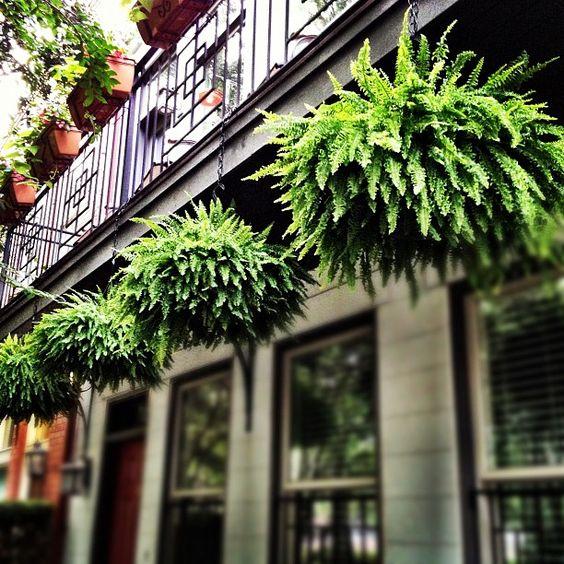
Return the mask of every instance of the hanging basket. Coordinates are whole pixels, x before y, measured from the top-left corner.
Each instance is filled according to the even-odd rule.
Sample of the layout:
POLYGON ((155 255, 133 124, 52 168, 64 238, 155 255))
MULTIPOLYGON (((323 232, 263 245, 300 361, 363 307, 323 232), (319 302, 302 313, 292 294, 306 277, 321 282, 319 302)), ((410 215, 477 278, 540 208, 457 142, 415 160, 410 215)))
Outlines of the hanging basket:
MULTIPOLYGON (((450 58, 445 34, 433 50, 424 36, 415 44, 410 40, 407 18, 399 42, 394 82, 371 65, 370 48, 367 41, 351 67, 358 91, 347 91, 331 76, 337 101, 311 109, 310 117, 279 116, 267 112, 264 130, 276 133, 277 159, 250 178, 273 177, 282 193, 280 200, 293 215, 290 231, 302 253, 314 251, 327 278, 354 284, 360 271, 365 288, 373 292, 372 271, 378 271, 385 283, 390 275, 406 276, 414 290, 417 270, 429 264, 444 273, 450 260, 463 266, 474 281, 499 281, 509 260, 540 257, 546 242, 540 241, 564 212, 564 127, 555 124, 542 105, 533 103, 519 88, 540 66, 531 66, 526 56, 482 79, 482 60, 466 71, 475 54, 469 51, 450 58)), ((558 261, 556 250, 550 260, 558 261)))
POLYGON ((141 340, 132 314, 120 314, 120 308, 116 302, 99 294, 72 295, 65 305, 42 317, 33 330, 29 340, 44 373, 59 372, 74 375, 75 380, 81 384, 88 383, 100 392, 107 388, 115 391, 124 382, 141 387, 158 385, 161 381, 161 369, 168 359, 168 350, 161 352, 159 334, 154 334, 146 339, 141 340))
POLYGON ((67 100, 70 112, 77 129, 84 131, 93 131, 94 123, 100 126, 105 125, 116 112, 122 107, 129 97, 133 86, 135 70, 135 61, 118 54, 107 56, 108 67, 115 73, 114 79, 118 82, 112 88, 110 93, 103 92, 103 100, 95 98, 90 105, 85 106, 86 90, 78 84, 72 91, 67 100))
POLYGON ((209 9, 215 0, 154 0, 152 8, 149 12, 141 7, 141 10, 147 17, 137 22, 139 32, 144 42, 151 46, 166 49, 180 40, 188 28, 198 17, 209 9))
POLYGON ((40 180, 53 180, 65 171, 79 154, 82 132, 78 129, 60 121, 50 121, 36 143, 39 148, 36 156, 37 159, 33 166, 33 171, 36 177, 40 180))
POLYGON ((267 232, 255 233, 230 209, 224 210, 220 202, 212 202, 208 211, 202 204, 195 209, 195 217, 174 217, 156 221, 138 220, 150 229, 152 236, 142 238, 122 252, 129 263, 120 274, 116 288, 116 299, 126 311, 134 311, 149 336, 159 330, 170 338, 170 348, 199 346, 214 347, 222 343, 241 345, 269 340, 277 330, 284 331, 290 326, 295 315, 301 314, 306 296, 305 284, 313 281, 286 249, 267 242, 267 232))
POLYGON ((9 418, 16 423, 29 420, 33 415, 38 422, 48 422, 60 415, 68 415, 75 409, 79 399, 79 388, 71 380, 68 375, 61 375, 60 371, 55 370, 45 375, 40 369, 32 347, 30 347, 28 339, 8 336, 0 345, 0 419, 9 418))

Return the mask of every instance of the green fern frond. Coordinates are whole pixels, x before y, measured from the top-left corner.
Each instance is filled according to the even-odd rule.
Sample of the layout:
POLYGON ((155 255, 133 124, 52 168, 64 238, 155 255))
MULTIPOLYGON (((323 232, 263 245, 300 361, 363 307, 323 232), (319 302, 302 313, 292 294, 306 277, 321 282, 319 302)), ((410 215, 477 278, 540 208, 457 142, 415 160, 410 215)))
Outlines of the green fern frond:
MULTIPOLYGON (((487 270, 484 280, 500 280, 510 260, 546 260, 547 253, 533 257, 535 233, 544 232, 542 227, 559 219, 564 211, 564 127, 555 123, 543 104, 533 103, 530 93, 517 90, 522 83, 545 65, 531 65, 526 54, 482 79, 484 59, 469 67, 476 54, 468 50, 450 58, 447 37, 454 24, 449 26, 433 50, 424 36, 414 47, 406 20, 399 40, 394 81, 372 67, 369 46, 366 41, 350 70, 361 94, 340 90, 337 102, 321 105, 313 116, 299 120, 285 116, 267 117, 279 144, 276 160, 253 176, 274 176, 283 192, 280 200, 292 214, 290 232, 302 254, 312 249, 319 257, 321 270, 328 278, 350 283, 359 275, 369 292, 372 288, 372 269, 379 271, 384 282, 398 274, 413 282, 418 268, 433 266, 443 271, 447 264, 462 265, 474 281, 487 270)), ((556 241, 548 247, 554 260, 560 255, 556 241)))

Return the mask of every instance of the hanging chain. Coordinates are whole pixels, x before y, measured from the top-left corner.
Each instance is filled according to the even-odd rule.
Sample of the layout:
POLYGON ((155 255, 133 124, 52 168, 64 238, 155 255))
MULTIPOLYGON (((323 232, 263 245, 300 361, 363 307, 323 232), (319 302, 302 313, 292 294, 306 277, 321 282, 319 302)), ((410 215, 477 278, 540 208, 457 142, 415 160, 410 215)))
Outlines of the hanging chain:
POLYGON ((409 8, 409 28, 411 37, 414 38, 417 34, 419 30, 419 0, 408 0, 409 8))
POLYGON ((111 262, 112 274, 110 280, 111 280, 116 272, 116 263, 118 251, 117 249, 118 243, 118 237, 119 221, 121 213, 121 205, 114 215, 114 225, 112 247, 112 257, 111 262))
POLYGON ((217 199, 217 189, 223 191, 225 190, 225 186, 223 182, 225 150, 227 137, 226 128, 231 116, 231 107, 226 103, 224 116, 222 120, 220 132, 220 139, 217 166, 217 182, 213 189, 213 199, 217 199))

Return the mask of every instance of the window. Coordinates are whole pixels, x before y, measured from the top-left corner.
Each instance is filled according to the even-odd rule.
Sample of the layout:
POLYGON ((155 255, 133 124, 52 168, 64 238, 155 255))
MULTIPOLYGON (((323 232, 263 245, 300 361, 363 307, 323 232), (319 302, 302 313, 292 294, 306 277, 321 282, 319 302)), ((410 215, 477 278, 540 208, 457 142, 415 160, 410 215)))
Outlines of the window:
POLYGON ((284 402, 282 428, 281 479, 279 504, 279 564, 314 563, 328 561, 336 563, 377 562, 379 554, 377 492, 377 448, 375 416, 374 335, 372 328, 368 326, 288 351, 284 356, 283 378, 284 402))
POLYGON ((480 416, 482 444, 482 470, 491 475, 502 475, 504 470, 524 470, 523 476, 540 471, 563 474, 564 467, 564 284, 559 284, 557 288, 550 289, 544 286, 531 287, 512 292, 494 300, 483 300, 478 303, 478 348, 476 361, 480 416))
POLYGON ((7 467, 3 466, 4 467, 0 467, 0 501, 6 499, 7 479, 7 467))
POLYGON ((9 419, 4 419, 0 424, 0 450, 9 449, 12 445, 13 438, 14 432, 14 426, 13 422, 9 419))
POLYGON ((174 439, 170 483, 168 522, 166 527, 165 558, 166 563, 192 563, 221 564, 222 554, 224 501, 229 440, 230 397, 230 375, 223 372, 181 385, 177 391, 174 418, 174 439))
POLYGON ((564 279, 555 284, 517 287, 494 299, 472 300, 471 322, 473 378, 478 443, 480 487, 483 493, 483 521, 489 524, 490 539, 484 539, 484 545, 491 548, 493 561, 497 564, 552 562, 564 562, 564 389, 564 279))
POLYGON ((41 423, 37 422, 33 416, 29 423, 27 428, 26 439, 26 445, 28 448, 33 446, 36 442, 43 442, 47 441, 49 433, 50 425, 46 423, 41 423))

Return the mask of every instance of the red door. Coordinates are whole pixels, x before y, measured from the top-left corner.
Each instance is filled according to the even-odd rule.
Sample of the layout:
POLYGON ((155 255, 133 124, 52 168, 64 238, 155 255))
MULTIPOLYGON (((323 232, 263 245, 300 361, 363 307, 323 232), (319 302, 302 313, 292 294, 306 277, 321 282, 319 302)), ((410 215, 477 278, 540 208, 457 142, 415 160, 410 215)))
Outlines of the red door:
POLYGON ((134 564, 139 510, 144 447, 144 440, 140 438, 115 444, 112 458, 114 475, 113 486, 111 491, 109 520, 107 524, 108 540, 107 564, 134 564))

